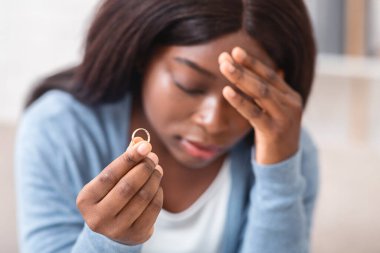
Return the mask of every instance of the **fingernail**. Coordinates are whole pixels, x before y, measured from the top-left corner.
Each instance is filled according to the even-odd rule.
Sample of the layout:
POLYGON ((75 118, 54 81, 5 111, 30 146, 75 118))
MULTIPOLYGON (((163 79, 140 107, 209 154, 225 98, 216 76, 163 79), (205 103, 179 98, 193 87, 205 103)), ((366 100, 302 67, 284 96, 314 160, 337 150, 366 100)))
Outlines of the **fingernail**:
POLYGON ((238 48, 239 51, 241 55, 241 58, 244 59, 247 57, 247 53, 245 52, 246 51, 241 48, 238 48))
POLYGON ((144 156, 148 154, 150 152, 150 148, 148 144, 145 142, 143 142, 138 146, 137 151, 139 154, 144 156))
POLYGON ((224 88, 224 92, 226 96, 230 97, 234 97, 236 96, 236 92, 229 86, 227 86, 224 88))
POLYGON ((142 141, 142 138, 140 137, 136 137, 132 139, 129 145, 130 147, 135 145, 141 141, 142 141))
POLYGON ((227 52, 223 52, 222 55, 221 53, 218 59, 220 65, 221 64, 225 61, 232 63, 233 62, 231 57, 227 52))
POLYGON ((235 70, 236 69, 235 66, 233 66, 230 62, 226 62, 226 67, 228 72, 233 73, 235 70))

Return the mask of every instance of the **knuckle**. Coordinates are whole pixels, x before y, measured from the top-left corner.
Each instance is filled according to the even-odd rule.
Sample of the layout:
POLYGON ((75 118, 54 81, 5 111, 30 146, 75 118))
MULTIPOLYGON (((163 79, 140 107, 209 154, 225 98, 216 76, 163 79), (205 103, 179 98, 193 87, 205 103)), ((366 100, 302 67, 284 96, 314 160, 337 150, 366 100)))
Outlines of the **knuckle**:
POLYGON ((92 231, 97 232, 101 232, 102 226, 102 219, 99 215, 95 213, 96 214, 92 214, 91 217, 88 218, 86 222, 88 226, 92 231))
POLYGON ((122 180, 117 188, 117 191, 119 195, 125 198, 128 198, 132 196, 136 193, 138 189, 137 185, 133 184, 131 181, 127 180, 122 180))
POLYGON ((264 81, 263 80, 259 86, 259 96, 263 98, 268 98, 270 93, 269 84, 264 81))
POLYGON ((156 211, 160 211, 162 209, 163 201, 163 191, 161 187, 160 187, 155 198, 153 200, 151 204, 154 210, 156 211))
POLYGON ((150 152, 147 156, 146 159, 148 159, 152 161, 155 165, 159 163, 159 159, 157 155, 158 154, 152 153, 154 152, 150 152))
POLYGON ((111 185, 115 185, 117 183, 117 179, 113 172, 112 173, 112 169, 108 169, 108 170, 102 172, 99 176, 99 180, 102 184, 111 185))
POLYGON ((141 202, 148 202, 152 199, 153 195, 151 191, 147 189, 143 188, 137 193, 136 198, 137 196, 140 201, 141 202))
POLYGON ((154 170, 155 166, 152 160, 148 158, 145 158, 141 164, 144 170, 149 174, 151 174, 154 170))
POLYGON ((162 174, 156 169, 155 168, 152 174, 152 178, 153 176, 154 180, 161 181, 162 177, 162 174))
POLYGON ((83 210, 86 205, 86 201, 87 202, 85 197, 82 195, 84 195, 83 192, 80 192, 77 197, 76 200, 76 206, 77 206, 79 210, 83 210))
POLYGON ((273 82, 277 80, 277 75, 273 70, 269 70, 266 74, 266 76, 265 74, 266 78, 269 82, 273 82))
POLYGON ((132 163, 134 163, 132 164, 137 163, 137 159, 135 153, 129 150, 123 154, 122 157, 125 163, 128 164, 132 163))
POLYGON ((249 110, 249 115, 251 118, 255 118, 259 117, 262 113, 262 111, 257 104, 253 104, 251 110, 249 110))
POLYGON ((107 232, 106 236, 113 239, 117 240, 121 238, 121 234, 120 227, 116 224, 112 225, 114 226, 110 226, 109 230, 107 232))

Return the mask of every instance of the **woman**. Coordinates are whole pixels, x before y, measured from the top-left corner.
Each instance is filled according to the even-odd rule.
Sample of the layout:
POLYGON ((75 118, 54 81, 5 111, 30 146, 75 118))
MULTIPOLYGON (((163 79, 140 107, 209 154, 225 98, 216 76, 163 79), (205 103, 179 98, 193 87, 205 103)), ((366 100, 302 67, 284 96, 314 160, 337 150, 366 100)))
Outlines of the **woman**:
POLYGON ((317 153, 311 140, 301 128, 302 112, 310 92, 314 69, 315 47, 308 15, 302 0, 200 1, 106 0, 99 10, 88 34, 83 61, 76 67, 47 79, 34 91, 18 132, 16 159, 21 250, 26 252, 307 252, 313 210, 317 189, 317 153), (139 127, 148 129, 151 135, 150 143, 137 136, 130 145, 132 132, 139 127))

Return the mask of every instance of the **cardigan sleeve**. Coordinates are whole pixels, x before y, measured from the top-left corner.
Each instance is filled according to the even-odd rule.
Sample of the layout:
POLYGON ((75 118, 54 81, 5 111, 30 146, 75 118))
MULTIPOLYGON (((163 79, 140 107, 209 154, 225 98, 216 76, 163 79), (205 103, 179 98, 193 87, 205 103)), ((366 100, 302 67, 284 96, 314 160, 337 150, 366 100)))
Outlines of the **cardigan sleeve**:
POLYGON ((276 164, 270 165, 259 165, 252 159, 252 166, 255 177, 255 183, 250 192, 250 199, 247 222, 240 251, 242 253, 274 253, 278 252, 287 253, 304 253, 309 252, 309 241, 314 207, 318 189, 318 157, 317 150, 309 135, 303 130, 301 136, 301 144, 297 153, 288 159, 276 164))
MULTIPOLYGON (((97 174, 88 172, 90 166, 86 167, 86 163, 90 161, 94 162, 96 157, 91 158, 84 150, 88 145, 89 139, 85 129, 81 129, 74 118, 75 106, 71 105, 70 110, 65 110, 66 106, 57 107, 57 100, 62 98, 53 96, 53 99, 43 99, 26 112, 19 126, 16 142, 15 153, 15 172, 16 184, 20 251, 26 253, 81 253, 86 252, 90 253, 105 252, 139 252, 142 245, 130 246, 118 243, 89 229, 76 206, 76 196, 85 183, 97 174)), ((86 114, 79 114, 85 121, 86 114)))

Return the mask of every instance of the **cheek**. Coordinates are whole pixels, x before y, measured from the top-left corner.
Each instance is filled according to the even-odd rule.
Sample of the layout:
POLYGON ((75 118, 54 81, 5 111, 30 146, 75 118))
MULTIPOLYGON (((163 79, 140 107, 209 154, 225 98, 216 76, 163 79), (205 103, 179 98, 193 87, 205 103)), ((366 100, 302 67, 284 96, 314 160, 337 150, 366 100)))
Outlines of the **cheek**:
POLYGON ((149 79, 144 82, 143 94, 142 95, 144 111, 150 124, 159 132, 165 131, 165 129, 158 129, 161 128, 166 128, 168 131, 175 124, 186 119, 187 115, 183 101, 180 96, 171 83, 171 80, 165 76, 160 77, 162 78, 158 77, 149 79))

